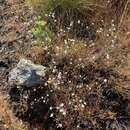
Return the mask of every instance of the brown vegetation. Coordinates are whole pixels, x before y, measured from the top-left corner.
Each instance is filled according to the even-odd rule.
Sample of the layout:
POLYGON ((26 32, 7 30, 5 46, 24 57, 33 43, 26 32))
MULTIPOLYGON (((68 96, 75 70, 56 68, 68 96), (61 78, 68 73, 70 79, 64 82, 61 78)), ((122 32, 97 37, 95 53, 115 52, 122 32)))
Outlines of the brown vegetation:
POLYGON ((22 122, 23 121, 18 120, 14 115, 10 108, 10 106, 8 102, 7 101, 7 97, 6 99, 4 95, 0 95, 0 129, 3 130, 9 130, 7 129, 12 130, 25 130, 26 128, 22 122))
MULTIPOLYGON (((25 86, 9 86, 9 103, 4 98, 4 96, 0 95, 0 116, 3 122, 2 126, 0 128, 6 129, 5 126, 11 130, 25 130, 26 128, 21 122, 20 120, 29 124, 30 128, 40 130, 116 130, 125 130, 129 124, 130 114, 130 106, 129 102, 130 98, 129 86, 130 82, 130 71, 129 73, 130 65, 130 27, 129 29, 130 22, 128 19, 128 10, 129 4, 127 0, 112 0, 107 3, 105 0, 97 1, 94 4, 90 3, 90 7, 87 3, 85 9, 83 3, 77 0, 77 4, 75 3, 71 5, 70 1, 63 0, 65 4, 53 5, 50 12, 45 7, 48 1, 40 0, 28 0, 31 4, 36 15, 40 15, 40 21, 39 19, 37 28, 34 27, 34 34, 37 34, 35 44, 34 42, 28 50, 24 49, 24 56, 39 64, 43 65, 49 68, 49 70, 44 82, 41 86, 34 86, 32 89, 25 86), (39 32, 44 32, 50 30, 54 35, 49 42, 38 38, 39 32), (42 20, 45 20, 43 25, 42 20), (10 111, 10 105, 12 109, 10 111)), ((15 33, 9 33, 8 38, 9 42, 13 42, 16 40, 15 33)), ((19 33, 22 32, 22 26, 16 26, 15 23, 13 25, 19 33)), ((21 51, 19 47, 18 53, 14 55, 20 58, 21 51)))

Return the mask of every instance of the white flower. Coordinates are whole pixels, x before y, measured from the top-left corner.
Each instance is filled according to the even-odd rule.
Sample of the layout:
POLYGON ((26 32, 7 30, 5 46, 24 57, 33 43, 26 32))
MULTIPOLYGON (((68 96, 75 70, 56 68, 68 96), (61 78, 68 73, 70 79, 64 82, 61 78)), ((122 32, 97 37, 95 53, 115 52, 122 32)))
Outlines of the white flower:
POLYGON ((97 57, 93 56, 92 59, 95 59, 97 57))
POLYGON ((107 59, 110 59, 110 57, 108 53, 106 56, 107 59))
POLYGON ((104 82, 107 82, 107 79, 104 79, 104 82))
POLYGON ((116 25, 112 24, 113 27, 116 25))
POLYGON ((48 108, 51 110, 54 108, 52 107, 48 108))
POLYGON ((63 107, 62 109, 59 110, 60 113, 63 113, 64 111, 63 107))
POLYGON ((62 125, 61 123, 57 125, 59 126, 57 127, 60 127, 61 129, 62 125))
POLYGON ((51 112, 50 117, 53 117, 55 115, 52 113, 51 112))
POLYGON ((61 102, 60 107, 63 107, 64 105, 64 103, 62 103, 61 102))
POLYGON ((53 17, 51 18, 55 18, 55 13, 53 12, 51 16, 53 17))
POLYGON ((72 28, 69 27, 65 27, 69 30, 72 28))
POLYGON ((78 20, 78 24, 82 23, 80 22, 82 21, 78 20))
POLYGON ((82 58, 79 58, 79 61, 82 61, 82 58))
POLYGON ((115 40, 110 41, 114 44, 115 42, 115 40))
POLYGON ((67 54, 67 50, 66 51, 65 49, 64 54, 67 54))
POLYGON ((107 34, 107 38, 108 37, 111 35, 107 34))
POLYGON ((85 103, 84 101, 84 105, 87 105, 86 101, 85 103))
POLYGON ((81 104, 82 100, 82 99, 80 99, 79 101, 81 104))
POLYGON ((60 32, 63 32, 63 29, 60 29, 60 32))
POLYGON ((74 25, 72 24, 75 22, 71 21, 70 23, 70 27, 74 25))
POLYGON ((58 79, 62 79, 61 78, 62 73, 60 71, 58 74, 58 79))
POLYGON ((125 34, 128 35, 130 34, 130 31, 129 31, 125 34))
POLYGON ((46 46, 45 45, 44 50, 48 50, 48 47, 46 46))
POLYGON ((114 20, 112 18, 112 23, 114 23, 114 20))
POLYGON ((81 104, 81 107, 84 108, 86 106, 83 104, 81 104))
POLYGON ((64 42, 66 45, 68 43, 66 39, 65 38, 64 42))
POLYGON ((71 95, 74 96, 76 94, 72 93, 71 95))
POLYGON ((66 111, 65 110, 62 114, 65 116, 66 115, 66 111))

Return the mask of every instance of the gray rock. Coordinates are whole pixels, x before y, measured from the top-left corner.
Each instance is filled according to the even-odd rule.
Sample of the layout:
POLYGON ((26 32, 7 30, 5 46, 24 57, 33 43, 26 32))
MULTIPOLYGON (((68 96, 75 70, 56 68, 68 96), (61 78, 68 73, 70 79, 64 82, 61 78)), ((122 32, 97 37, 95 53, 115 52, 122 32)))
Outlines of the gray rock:
POLYGON ((9 83, 12 83, 18 85, 23 85, 29 87, 35 86, 36 85, 41 84, 46 74, 47 70, 47 68, 41 65, 37 65, 33 63, 29 60, 23 59, 21 59, 15 68, 12 70, 11 71, 9 75, 9 83))

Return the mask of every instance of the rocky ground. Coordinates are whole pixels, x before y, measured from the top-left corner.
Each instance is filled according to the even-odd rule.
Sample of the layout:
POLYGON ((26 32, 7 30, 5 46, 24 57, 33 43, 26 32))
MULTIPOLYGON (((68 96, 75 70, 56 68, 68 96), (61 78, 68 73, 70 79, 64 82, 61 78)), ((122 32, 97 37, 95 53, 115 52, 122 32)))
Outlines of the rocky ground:
MULTIPOLYGON (((23 55, 23 54, 31 45, 32 40, 33 42, 33 37, 29 32, 30 27, 33 23, 32 19, 33 15, 30 10, 25 4, 23 0, 0 0, 0 95, 2 99, 5 98, 5 100, 8 96, 7 94, 9 89, 8 80, 8 75, 12 67, 16 65, 18 60, 18 57, 23 55), (1 96, 4 95, 3 97, 1 96)), ((1 126, 2 124, 0 123, 0 129, 4 128, 1 126)))
POLYGON ((15 65, 17 62, 17 54, 22 56, 22 53, 30 47, 33 39, 32 35, 29 33, 29 29, 32 24, 32 16, 33 16, 31 12, 28 8, 23 2, 22 0, 16 1, 18 0, 1 0, 0 3, 0 72, 1 70, 0 77, 0 89, 5 89, 8 87, 7 80, 7 76, 11 67, 15 65))

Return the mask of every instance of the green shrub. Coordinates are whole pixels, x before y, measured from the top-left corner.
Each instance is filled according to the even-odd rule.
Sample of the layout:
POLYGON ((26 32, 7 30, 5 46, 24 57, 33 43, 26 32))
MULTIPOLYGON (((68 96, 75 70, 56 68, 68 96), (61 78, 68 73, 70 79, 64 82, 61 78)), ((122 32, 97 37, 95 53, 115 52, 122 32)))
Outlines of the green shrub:
POLYGON ((31 30, 32 34, 37 38, 44 41, 51 41, 51 38, 52 34, 50 30, 48 28, 45 21, 40 18, 42 17, 38 17, 37 19, 36 17, 35 25, 31 30))

